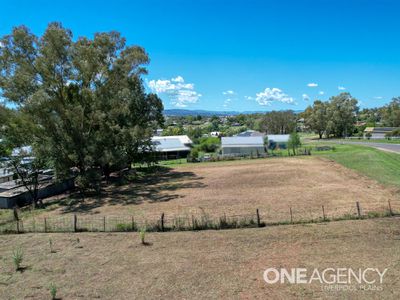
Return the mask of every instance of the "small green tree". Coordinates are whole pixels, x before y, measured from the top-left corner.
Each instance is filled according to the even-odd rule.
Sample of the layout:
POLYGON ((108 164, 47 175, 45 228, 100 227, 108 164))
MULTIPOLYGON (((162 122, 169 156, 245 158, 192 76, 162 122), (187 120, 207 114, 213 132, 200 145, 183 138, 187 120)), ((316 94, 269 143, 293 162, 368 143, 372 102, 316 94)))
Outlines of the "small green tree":
POLYGON ((368 140, 370 140, 372 136, 373 135, 369 132, 368 131, 365 135, 368 140))
POLYGON ((295 156, 296 154, 296 149, 300 147, 301 146, 301 142, 299 134, 296 132, 292 132, 290 135, 288 143, 288 149, 292 149, 294 154, 295 156))

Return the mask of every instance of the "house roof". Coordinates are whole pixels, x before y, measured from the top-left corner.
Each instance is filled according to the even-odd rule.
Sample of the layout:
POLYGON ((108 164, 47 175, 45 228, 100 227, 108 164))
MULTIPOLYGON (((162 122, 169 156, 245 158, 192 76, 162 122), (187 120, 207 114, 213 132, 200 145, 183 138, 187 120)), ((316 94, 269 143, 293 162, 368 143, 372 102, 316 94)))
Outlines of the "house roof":
POLYGON ((152 138, 152 142, 154 146, 154 151, 161 152, 183 151, 190 151, 190 147, 188 146, 193 142, 186 136, 164 136, 158 137, 158 136, 152 138))
POLYGON ((289 140, 290 135, 288 134, 279 134, 277 135, 269 135, 267 136, 269 141, 280 142, 288 142, 289 140))
POLYGON ((239 137, 243 137, 260 136, 262 137, 266 134, 253 130, 247 130, 245 131, 240 133, 234 136, 239 137))
POLYGON ((395 127, 366 127, 364 131, 364 132, 379 133, 385 133, 392 132, 394 130, 399 129, 395 127))
POLYGON ((243 137, 239 136, 235 136, 233 137, 222 137, 221 140, 221 146, 224 147, 249 147, 260 146, 264 146, 264 141, 262 136, 249 136, 243 137))

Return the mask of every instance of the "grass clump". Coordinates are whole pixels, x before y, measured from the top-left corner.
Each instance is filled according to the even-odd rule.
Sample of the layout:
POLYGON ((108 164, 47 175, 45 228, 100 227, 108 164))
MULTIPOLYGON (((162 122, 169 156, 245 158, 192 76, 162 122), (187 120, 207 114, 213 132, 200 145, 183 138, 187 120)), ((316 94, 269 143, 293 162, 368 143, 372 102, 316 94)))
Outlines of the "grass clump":
POLYGON ((14 265, 16 271, 17 271, 21 270, 21 266, 23 259, 23 252, 21 248, 18 248, 13 251, 12 258, 14 265))
POLYGON ((57 299, 57 286, 53 283, 51 283, 49 287, 49 291, 51 296, 51 299, 53 300, 57 299))
POLYGON ((140 238, 141 242, 142 245, 146 245, 147 244, 145 240, 146 232, 146 227, 142 227, 139 233, 140 238))

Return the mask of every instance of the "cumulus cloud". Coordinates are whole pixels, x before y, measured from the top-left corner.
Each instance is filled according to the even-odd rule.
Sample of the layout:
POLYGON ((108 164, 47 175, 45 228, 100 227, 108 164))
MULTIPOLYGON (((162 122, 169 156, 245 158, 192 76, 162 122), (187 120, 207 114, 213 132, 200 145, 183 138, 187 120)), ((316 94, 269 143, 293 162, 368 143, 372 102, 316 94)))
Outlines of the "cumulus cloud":
POLYGON ((232 90, 228 90, 226 91, 225 91, 221 94, 226 95, 235 95, 236 93, 232 90))
POLYGON ((164 94, 168 96, 174 106, 179 107, 186 107, 190 104, 197 103, 199 99, 202 95, 196 91, 195 91, 193 83, 185 83, 183 76, 178 76, 169 80, 152 80, 148 82, 148 87, 154 92, 160 95, 164 94))
POLYGON ((342 86, 338 86, 338 90, 346 90, 346 88, 342 86))
POLYGON ((309 101, 310 99, 309 95, 305 94, 302 94, 302 97, 304 101, 309 101))
POLYGON ((291 97, 284 93, 281 89, 277 88, 266 88, 265 90, 259 93, 257 93, 255 99, 260 105, 265 106, 269 106, 274 102, 279 102, 289 104, 295 104, 295 100, 291 97))
POLYGON ((310 87, 318 87, 318 84, 316 83, 308 83, 307 86, 310 87))

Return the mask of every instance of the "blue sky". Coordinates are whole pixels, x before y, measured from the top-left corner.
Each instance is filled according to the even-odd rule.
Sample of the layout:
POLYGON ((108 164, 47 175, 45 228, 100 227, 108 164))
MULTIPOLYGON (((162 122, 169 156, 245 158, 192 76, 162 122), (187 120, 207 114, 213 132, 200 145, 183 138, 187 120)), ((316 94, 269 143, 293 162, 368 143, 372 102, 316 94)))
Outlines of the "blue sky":
POLYGON ((0 22, 0 36, 9 33, 14 25, 25 24, 36 34, 41 35, 50 21, 60 21, 73 31, 75 37, 82 36, 92 37, 95 32, 116 30, 126 37, 128 44, 142 45, 149 54, 151 60, 145 80, 149 90, 157 91, 162 99, 166 108, 251 111, 256 110, 303 109, 316 98, 324 100, 343 91, 347 91, 360 100, 362 107, 382 106, 395 96, 400 96, 400 24, 398 20, 400 1, 390 0, 360 0, 234 1, 201 0, 192 1, 1 1, 2 15, 0 22))

